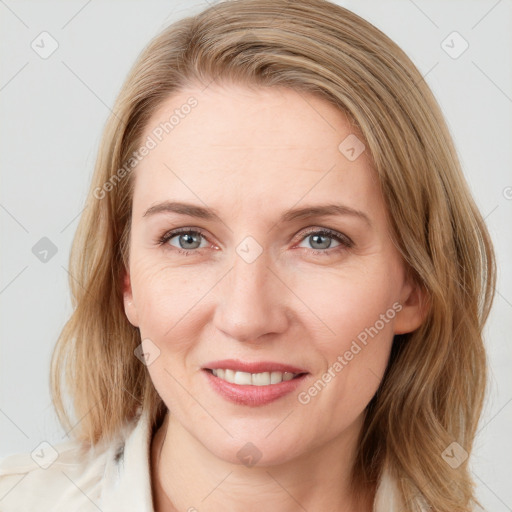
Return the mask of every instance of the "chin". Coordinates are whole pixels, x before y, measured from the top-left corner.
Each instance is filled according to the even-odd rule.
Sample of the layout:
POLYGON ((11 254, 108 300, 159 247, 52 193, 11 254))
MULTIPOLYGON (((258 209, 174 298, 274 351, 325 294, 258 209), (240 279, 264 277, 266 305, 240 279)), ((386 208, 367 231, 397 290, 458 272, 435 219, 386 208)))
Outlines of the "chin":
POLYGON ((283 439, 283 432, 278 433, 274 432, 268 438, 266 432, 272 431, 267 429, 263 430, 254 429, 254 436, 251 429, 247 429, 243 435, 230 437, 227 435, 220 439, 210 438, 203 444, 214 456, 228 463, 248 467, 256 467, 273 466, 287 463, 299 456, 302 451, 299 445, 299 441, 304 438, 298 432, 296 437, 288 433, 283 439), (272 435, 276 438, 271 439, 272 435))

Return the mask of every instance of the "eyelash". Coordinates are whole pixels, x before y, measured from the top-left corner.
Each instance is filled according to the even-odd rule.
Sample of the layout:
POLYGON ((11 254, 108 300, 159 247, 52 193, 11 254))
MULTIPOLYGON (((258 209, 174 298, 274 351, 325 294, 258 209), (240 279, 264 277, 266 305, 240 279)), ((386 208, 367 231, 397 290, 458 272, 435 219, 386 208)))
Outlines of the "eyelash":
MULTIPOLYGON (((330 255, 334 252, 343 251, 351 248, 355 245, 352 240, 344 234, 325 228, 322 228, 309 231, 303 235, 299 242, 301 242, 311 235, 322 235, 334 239, 340 243, 340 245, 336 247, 323 250, 315 249, 305 249, 311 254, 315 256, 323 256, 330 255)), ((166 232, 157 240, 157 245, 163 246, 177 235, 185 233, 190 234, 200 234, 204 239, 208 240, 201 229, 181 228, 178 229, 166 232)), ((205 248, 187 250, 168 245, 169 249, 171 246, 173 250, 178 251, 179 254, 187 255, 187 256, 195 252, 199 252, 205 248)))

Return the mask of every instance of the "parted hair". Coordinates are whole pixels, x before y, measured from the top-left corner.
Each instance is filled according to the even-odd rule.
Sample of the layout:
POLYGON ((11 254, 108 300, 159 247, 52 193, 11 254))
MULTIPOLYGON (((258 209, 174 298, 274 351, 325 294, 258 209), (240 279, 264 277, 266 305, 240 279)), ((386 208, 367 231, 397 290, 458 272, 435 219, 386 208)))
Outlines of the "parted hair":
POLYGON ((323 0, 236 0, 219 3, 166 27, 142 51, 123 84, 103 132, 87 201, 72 244, 69 268, 73 310, 58 339, 52 359, 51 378, 52 395, 59 418, 70 435, 90 446, 113 437, 144 408, 156 428, 166 411, 145 367, 133 353, 141 342, 140 333, 126 318, 123 302, 123 276, 128 266, 134 172, 125 166, 140 145, 149 119, 167 98, 193 85, 227 81, 252 87, 285 87, 319 96, 339 108, 363 137, 390 216, 393 240, 408 270, 429 299, 425 322, 414 332, 395 336, 387 369, 379 388, 366 409, 352 476, 355 487, 376 484, 385 463, 395 478, 407 512, 419 509, 418 495, 437 512, 469 511, 476 501, 467 460, 454 469, 443 459, 443 453, 454 441, 470 454, 486 389, 486 360, 482 332, 493 300, 495 280, 495 260, 490 237, 463 176, 454 145, 440 109, 425 80, 405 53, 375 26, 346 9, 323 0))

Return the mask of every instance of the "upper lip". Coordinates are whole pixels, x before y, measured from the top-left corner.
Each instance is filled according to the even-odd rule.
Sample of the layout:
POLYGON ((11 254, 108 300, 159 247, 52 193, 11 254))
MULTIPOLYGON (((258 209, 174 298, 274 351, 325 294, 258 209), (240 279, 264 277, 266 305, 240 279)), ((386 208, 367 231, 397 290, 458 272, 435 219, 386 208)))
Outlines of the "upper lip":
POLYGON ((298 367, 277 362, 265 361, 251 362, 232 359, 227 359, 223 360, 220 360, 207 363, 204 367, 204 369, 230 369, 236 371, 251 373, 259 373, 276 371, 294 373, 298 374, 303 373, 307 373, 307 371, 298 367))

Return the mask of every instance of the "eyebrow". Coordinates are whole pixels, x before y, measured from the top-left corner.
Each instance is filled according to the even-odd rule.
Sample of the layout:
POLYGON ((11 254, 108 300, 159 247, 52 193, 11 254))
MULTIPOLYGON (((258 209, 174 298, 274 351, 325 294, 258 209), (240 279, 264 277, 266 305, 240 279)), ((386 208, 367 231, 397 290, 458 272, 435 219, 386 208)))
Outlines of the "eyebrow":
MULTIPOLYGON (((300 208, 292 208, 283 213, 279 222, 286 223, 312 217, 345 215, 359 218, 366 222, 369 226, 373 226, 367 214, 359 210, 340 204, 329 204, 325 205, 308 206, 300 208)), ((214 208, 203 207, 187 203, 172 201, 165 201, 149 207, 142 217, 147 217, 158 214, 165 213, 175 213, 208 220, 221 222, 220 216, 214 208)))

